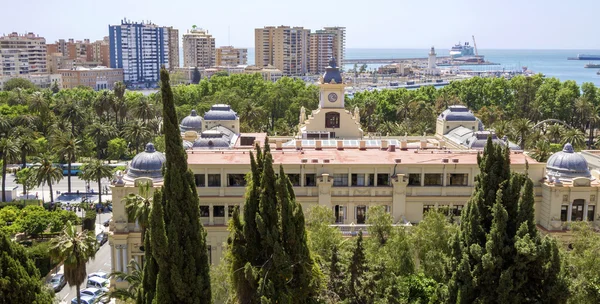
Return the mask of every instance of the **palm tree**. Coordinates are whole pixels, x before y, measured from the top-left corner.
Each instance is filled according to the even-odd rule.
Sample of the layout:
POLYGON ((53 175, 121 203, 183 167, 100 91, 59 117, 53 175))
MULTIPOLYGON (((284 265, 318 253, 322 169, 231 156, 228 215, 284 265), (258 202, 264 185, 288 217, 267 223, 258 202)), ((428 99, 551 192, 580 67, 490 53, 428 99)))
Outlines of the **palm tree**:
POLYGON ((79 103, 75 102, 71 102, 67 101, 62 105, 61 110, 60 117, 65 120, 70 122, 71 126, 71 133, 76 136, 75 130, 76 126, 80 125, 84 118, 84 113, 79 103))
POLYGON ((19 155, 19 143, 17 139, 10 137, 0 138, 0 157, 2 160, 2 202, 6 202, 6 192, 5 194, 6 187, 5 182, 6 184, 6 175, 7 167, 8 163, 17 160, 19 155))
POLYGON ((126 112, 126 104, 124 96, 126 88, 126 86, 121 82, 116 82, 113 89, 115 98, 112 99, 111 107, 113 111, 115 114, 115 122, 118 127, 119 124, 119 117, 122 116, 123 112, 126 112))
POLYGON ((51 240, 50 245, 50 252, 52 257, 64 263, 64 275, 66 280, 70 286, 76 286, 77 303, 81 303, 80 296, 80 286, 85 280, 87 275, 86 268, 86 264, 90 259, 94 259, 96 251, 97 242, 94 236, 94 232, 85 230, 78 233, 76 227, 72 225, 70 221, 67 221, 66 225, 61 235, 51 240))
POLYGON ((135 301, 139 292, 140 292, 142 288, 143 276, 143 267, 133 259, 131 259, 127 267, 130 271, 128 273, 124 272, 112 272, 109 277, 115 278, 119 281, 128 283, 128 287, 126 289, 122 289, 116 288, 112 290, 105 294, 101 300, 107 300, 111 298, 118 299, 124 301, 135 301))
POLYGON ((104 164, 101 160, 93 159, 88 163, 83 166, 81 174, 82 178, 87 181, 95 181, 98 183, 98 187, 99 203, 102 203, 102 190, 101 185, 102 179, 107 178, 112 178, 112 169, 108 165, 104 164))
POLYGON ((571 129, 569 129, 564 133, 563 138, 561 143, 563 144, 570 143, 572 144, 574 148, 578 148, 579 149, 585 146, 585 135, 581 130, 574 128, 571 129))
POLYGON ((152 135, 147 125, 145 125, 141 120, 135 120, 128 123, 124 128, 123 132, 123 136, 127 141, 135 143, 135 147, 136 155, 139 151, 140 142, 146 142, 152 135))
POLYGON ((539 162, 546 162, 552 153, 550 144, 547 140, 543 140, 543 139, 536 142, 532 151, 531 152, 531 156, 539 162))
POLYGON ((502 120, 497 122, 493 125, 494 127, 495 134, 499 137, 497 138, 502 138, 509 133, 510 126, 509 122, 505 120, 502 120))
POLYGON ((51 202, 53 202, 53 190, 52 185, 60 181, 63 177, 63 173, 62 169, 57 167, 53 164, 54 156, 50 154, 46 153, 41 155, 34 160, 34 163, 36 163, 33 168, 35 177, 35 180, 38 187, 45 184, 49 186, 51 202))
POLYGON ((151 119, 155 117, 155 115, 156 111, 155 111, 154 107, 148 99, 142 96, 142 97, 138 98, 132 109, 131 108, 133 117, 141 120, 146 123, 147 122, 151 119))
POLYGON ((145 182, 138 185, 138 190, 139 194, 130 193, 122 200, 126 205, 126 209, 129 221, 133 220, 137 221, 141 228, 141 237, 142 243, 145 238, 145 233, 147 228, 149 224, 149 218, 152 207, 151 202, 152 202, 152 198, 150 194, 150 190, 151 188, 149 182, 145 182))
POLYGON ((115 97, 113 91, 104 90, 100 92, 99 93, 94 101, 93 107, 97 115, 102 118, 104 117, 104 114, 106 114, 106 120, 107 122, 110 118, 109 111, 110 113, 111 106, 115 97))
POLYGON ((81 140, 77 139, 74 135, 66 133, 61 133, 54 138, 53 145, 57 152, 60 157, 64 159, 67 163, 67 168, 68 192, 71 193, 71 166, 72 162, 76 161, 77 156, 81 149, 81 140))
POLYGON ((41 115, 49 110, 49 106, 47 100, 41 92, 35 92, 31 94, 31 98, 29 100, 29 107, 32 112, 41 115))
POLYGON ((564 127, 561 125, 557 124, 553 124, 553 125, 548 126, 547 130, 546 130, 548 138, 550 139, 552 143, 557 143, 561 140, 562 136, 562 135, 565 131, 564 127))
POLYGON ((87 134, 91 136, 95 140, 97 152, 97 158, 101 158, 102 143, 107 141, 111 137, 116 136, 117 132, 115 127, 111 125, 98 122, 93 122, 87 129, 87 134))
POLYGON ((594 140, 595 129, 598 124, 600 121, 600 106, 596 106, 598 107, 592 107, 592 111, 589 113, 588 118, 589 137, 588 142, 588 148, 589 150, 593 146, 594 140))
POLYGON ((526 136, 528 132, 530 132, 533 127, 533 124, 529 119, 525 118, 520 118, 513 121, 512 124, 513 133, 515 138, 519 143, 520 144, 522 149, 525 150, 526 148, 526 136))

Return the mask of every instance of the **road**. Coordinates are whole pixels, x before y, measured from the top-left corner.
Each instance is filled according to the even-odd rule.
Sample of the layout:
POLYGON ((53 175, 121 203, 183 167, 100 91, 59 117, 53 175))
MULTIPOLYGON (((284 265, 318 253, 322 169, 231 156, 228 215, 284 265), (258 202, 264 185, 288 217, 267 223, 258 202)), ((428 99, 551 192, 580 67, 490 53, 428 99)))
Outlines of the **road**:
MULTIPOLYGON (((80 176, 71 176, 71 191, 74 192, 80 191, 81 192, 87 192, 86 182, 78 177, 80 176)), ((29 190, 29 195, 34 197, 37 192, 39 197, 45 201, 50 201, 50 192, 48 186, 43 186, 33 189, 29 190)), ((17 190, 20 196, 22 192, 22 185, 17 184, 15 181, 15 175, 7 173, 6 178, 6 189, 12 189, 18 186, 19 188, 17 190)), ((60 191, 62 193, 68 191, 68 185, 67 176, 65 176, 58 183, 53 185, 54 197, 57 197, 56 191, 60 191)), ((90 182, 90 189, 97 193, 97 182, 90 182)), ((106 179, 102 181, 102 188, 110 185, 110 181, 106 179)), ((103 201, 110 199, 110 195, 106 195, 102 194, 103 201)), ((1 194, 1 188, 0 191, 1 194)))
MULTIPOLYGON (((110 273, 111 271, 111 260, 110 247, 107 241, 96 253, 95 259, 89 261, 86 266, 87 274, 100 271, 110 273)), ((71 300, 76 297, 76 287, 67 285, 59 292, 56 295, 57 299, 61 302, 71 303, 71 300)), ((112 216, 112 213, 106 213, 99 215, 100 223, 108 219, 112 216)), ((96 235, 102 231, 108 232, 108 229, 100 224, 96 223, 96 235)), ((81 286, 80 291, 86 288, 87 279, 81 286)), ((58 271, 59 273, 63 272, 62 266, 58 271)))

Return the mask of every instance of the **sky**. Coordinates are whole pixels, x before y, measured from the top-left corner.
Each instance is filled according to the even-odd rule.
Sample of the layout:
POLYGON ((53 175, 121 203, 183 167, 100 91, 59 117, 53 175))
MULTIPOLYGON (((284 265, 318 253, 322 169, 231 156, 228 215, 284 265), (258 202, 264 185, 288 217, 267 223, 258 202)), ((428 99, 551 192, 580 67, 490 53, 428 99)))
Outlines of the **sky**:
POLYGON ((478 48, 485 49, 600 49, 597 20, 600 9, 600 1, 596 0, 477 0, 353 0, 339 1, 303 0, 294 2, 281 0, 199 0, 193 1, 171 0, 148 0, 142 1, 120 0, 58 0, 52 3, 46 0, 6 1, 1 5, 0 34, 33 32, 46 38, 47 43, 69 38, 98 40, 108 35, 108 25, 120 24, 123 18, 134 21, 148 20, 162 26, 173 26, 179 30, 180 37, 194 25, 208 30, 216 39, 216 46, 229 45, 254 48, 254 29, 272 25, 302 26, 314 31, 325 26, 346 26, 346 48, 428 48, 432 46, 446 50, 459 41, 469 41, 475 35, 478 48), (27 13, 23 14, 23 5, 27 6, 27 13))

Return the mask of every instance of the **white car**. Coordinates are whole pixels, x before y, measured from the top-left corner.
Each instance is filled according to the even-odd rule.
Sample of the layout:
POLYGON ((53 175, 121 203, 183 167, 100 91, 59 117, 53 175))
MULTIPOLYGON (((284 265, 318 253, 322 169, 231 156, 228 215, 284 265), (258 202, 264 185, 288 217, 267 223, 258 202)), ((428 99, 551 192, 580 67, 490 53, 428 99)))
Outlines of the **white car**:
POLYGON ((90 273, 87 278, 89 279, 93 277, 99 277, 104 279, 108 279, 109 274, 105 272, 93 272, 95 273, 90 273))

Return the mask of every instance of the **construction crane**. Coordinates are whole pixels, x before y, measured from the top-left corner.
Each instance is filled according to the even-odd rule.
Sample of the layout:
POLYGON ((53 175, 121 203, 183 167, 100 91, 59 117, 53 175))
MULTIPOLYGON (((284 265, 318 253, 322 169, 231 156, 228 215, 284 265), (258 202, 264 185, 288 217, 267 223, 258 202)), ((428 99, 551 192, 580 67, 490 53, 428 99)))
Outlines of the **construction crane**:
POLYGON ((477 63, 481 63, 481 58, 479 57, 477 48, 474 35, 472 35, 473 43, 474 43, 475 53, 477 59, 477 63))

